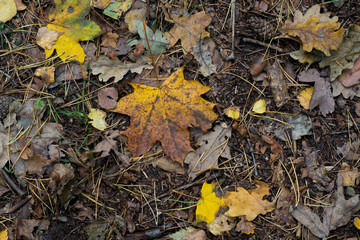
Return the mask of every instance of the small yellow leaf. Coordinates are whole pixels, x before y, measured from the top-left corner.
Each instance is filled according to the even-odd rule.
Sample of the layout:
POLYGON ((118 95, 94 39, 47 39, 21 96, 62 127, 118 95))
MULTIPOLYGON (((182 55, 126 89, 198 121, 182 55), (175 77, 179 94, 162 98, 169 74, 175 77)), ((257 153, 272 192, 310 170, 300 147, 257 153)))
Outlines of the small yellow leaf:
POLYGON ((196 222, 204 221, 208 223, 210 223, 215 220, 216 215, 220 208, 225 205, 223 198, 218 198, 214 192, 213 192, 216 185, 216 183, 210 184, 209 184, 205 181, 202 187, 201 194, 201 198, 198 202, 196 210, 196 222))
POLYGON ((354 223, 355 227, 360 230, 360 218, 356 217, 355 216, 354 223))
POLYGON ((6 229, 2 231, 0 233, 0 240, 8 240, 8 229, 6 229))
POLYGON ((0 0, 0 12, 1 10, 0 18, 0 22, 5 22, 11 19, 16 15, 17 11, 16 6, 14 0, 0 0))
POLYGON ((255 102, 253 107, 252 110, 254 112, 258 114, 262 114, 266 112, 266 100, 262 99, 260 100, 259 100, 255 102))
POLYGON ((224 111, 225 114, 230 118, 235 119, 233 120, 238 120, 240 117, 240 108, 236 106, 231 106, 233 107, 226 108, 224 111))
POLYGON ((91 108, 91 110, 88 116, 92 121, 90 121, 90 124, 94 125, 92 126, 102 131, 105 130, 108 126, 106 122, 105 123, 106 114, 104 111, 97 109, 91 108))
POLYGON ((48 84, 50 84, 54 82, 55 68, 53 67, 39 67, 41 68, 37 68, 34 74, 36 74, 34 75, 41 78, 48 84))
POLYGON ((301 106, 305 109, 308 110, 313 91, 314 88, 312 86, 301 91, 297 97, 299 101, 301 106))

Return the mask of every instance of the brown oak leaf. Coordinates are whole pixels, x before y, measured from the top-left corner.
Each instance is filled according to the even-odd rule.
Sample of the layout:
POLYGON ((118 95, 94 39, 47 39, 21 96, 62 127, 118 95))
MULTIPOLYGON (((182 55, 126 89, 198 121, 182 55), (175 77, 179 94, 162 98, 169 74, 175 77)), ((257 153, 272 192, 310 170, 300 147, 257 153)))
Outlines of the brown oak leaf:
POLYGON ((337 22, 338 18, 336 16, 332 18, 329 17, 330 13, 320 13, 320 5, 313 5, 303 16, 299 10, 296 10, 293 22, 288 19, 280 30, 283 34, 287 34, 291 36, 299 36, 303 44, 303 50, 307 52, 311 52, 314 48, 323 51, 325 55, 330 56, 330 50, 337 50, 343 39, 345 31, 343 28, 340 28, 340 23, 337 22))
POLYGON ((122 133, 128 137, 128 150, 135 156, 139 156, 144 154, 158 141, 162 143, 165 154, 171 157, 174 161, 178 161, 182 164, 185 157, 188 152, 194 150, 190 147, 188 127, 200 127, 204 132, 210 128, 217 116, 213 111, 214 104, 202 99, 201 95, 209 91, 209 88, 194 80, 184 80, 183 67, 175 72, 169 77, 158 87, 154 87, 138 84, 131 84, 135 92, 123 98, 118 101, 117 108, 112 111, 131 116, 131 120, 129 129, 122 133))

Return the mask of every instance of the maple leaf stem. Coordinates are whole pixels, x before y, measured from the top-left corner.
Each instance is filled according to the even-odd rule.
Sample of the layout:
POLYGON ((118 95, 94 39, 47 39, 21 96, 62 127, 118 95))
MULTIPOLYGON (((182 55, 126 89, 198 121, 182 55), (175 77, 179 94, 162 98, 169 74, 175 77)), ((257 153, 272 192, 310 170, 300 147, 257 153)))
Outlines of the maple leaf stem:
POLYGON ((149 43, 147 35, 146 28, 145 20, 143 20, 143 24, 144 32, 146 40, 146 42, 148 46, 149 51, 152 61, 152 63, 154 71, 158 85, 159 88, 160 86, 160 85, 157 72, 155 67, 155 63, 154 59, 149 43))

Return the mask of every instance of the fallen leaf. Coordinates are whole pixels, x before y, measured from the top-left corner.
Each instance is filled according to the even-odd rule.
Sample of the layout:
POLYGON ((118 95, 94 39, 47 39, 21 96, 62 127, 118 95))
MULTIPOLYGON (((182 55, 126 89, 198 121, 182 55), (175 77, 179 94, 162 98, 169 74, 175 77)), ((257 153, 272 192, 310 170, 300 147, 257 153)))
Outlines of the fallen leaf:
POLYGON ((341 93, 345 99, 351 99, 355 97, 360 97, 360 84, 348 88, 343 85, 339 80, 334 80, 331 84, 333 91, 333 96, 335 97, 340 95, 341 93))
POLYGON ((290 55, 293 59, 297 60, 301 63, 308 63, 308 64, 306 68, 307 71, 308 67, 314 63, 322 60, 322 58, 321 54, 316 54, 314 53, 315 51, 310 52, 312 53, 306 52, 302 49, 299 49, 301 50, 291 52, 290 55))
POLYGON ((148 150, 158 141, 162 143, 162 146, 166 155, 182 164, 185 157, 188 152, 194 150, 190 147, 188 127, 200 127, 204 132, 211 127, 213 121, 217 119, 217 115, 213 111, 214 104, 202 99, 201 95, 211 90, 197 81, 184 79, 183 68, 180 68, 169 77, 158 87, 154 87, 138 84, 131 84, 134 89, 133 93, 119 100, 116 109, 112 111, 131 116, 130 127, 123 134, 128 137, 128 150, 135 156, 145 155, 148 150))
POLYGON ((27 8, 26 5, 23 4, 22 0, 14 0, 16 7, 17 11, 21 11, 26 9, 27 8))
POLYGON ((128 28, 131 33, 135 33, 138 31, 136 23, 137 21, 141 21, 145 20, 146 16, 146 8, 143 8, 139 9, 135 9, 128 12, 125 17, 124 21, 128 24, 128 28))
POLYGON ((309 106, 310 110, 311 110, 318 105, 319 105, 320 109, 320 111, 325 117, 328 113, 332 113, 335 109, 335 102, 332 96, 331 90, 330 87, 330 83, 320 76, 320 73, 315 69, 311 69, 302 72, 298 75, 298 79, 303 82, 315 82, 313 93, 310 102, 309 106))
POLYGON ((268 64, 266 68, 266 70, 270 78, 270 84, 271 90, 273 94, 276 105, 278 107, 282 106, 290 98, 288 93, 288 89, 282 69, 278 60, 276 60, 272 65, 268 64))
POLYGON ((122 80, 126 73, 131 72, 140 74, 143 70, 144 69, 150 69, 153 67, 152 66, 148 64, 143 62, 133 63, 126 62, 122 63, 118 58, 116 58, 112 60, 105 56, 100 56, 97 60, 97 61, 91 63, 90 66, 91 69, 93 74, 96 75, 100 74, 99 78, 100 80, 105 82, 109 80, 110 78, 115 77, 114 82, 119 82, 117 81, 122 80))
POLYGON ((360 25, 351 25, 345 35, 344 39, 337 50, 332 52, 331 56, 322 58, 324 59, 319 63, 319 67, 323 68, 329 65, 331 70, 330 76, 330 80, 333 81, 340 75, 344 69, 349 69, 353 68, 355 60, 360 56, 360 25))
POLYGON ((54 0, 55 7, 48 17, 50 20, 54 20, 52 24, 48 24, 46 28, 51 29, 63 34, 59 36, 56 42, 51 49, 45 49, 46 58, 50 58, 55 49, 61 60, 77 60, 81 65, 84 63, 85 55, 84 51, 78 42, 91 40, 100 35, 101 31, 100 27, 95 22, 84 19, 90 9, 91 0, 69 0, 65 1, 59 0, 54 0))
POLYGON ((360 57, 358 57, 353 66, 351 69, 345 69, 339 77, 338 75, 338 80, 346 87, 351 87, 360 83, 360 57))
POLYGON ((271 212, 274 208, 274 203, 263 199, 264 196, 269 194, 269 189, 268 184, 260 181, 255 181, 258 186, 256 189, 247 190, 241 187, 237 187, 237 191, 233 192, 227 192, 224 197, 224 202, 230 208, 224 215, 232 217, 246 216, 246 221, 251 221, 255 219, 259 214, 266 214, 267 212, 271 212))
POLYGON ((48 230, 50 224, 49 220, 44 220, 26 219, 19 219, 17 224, 17 228, 18 238, 21 239, 31 239, 36 239, 35 236, 37 236, 41 233, 38 232, 42 232, 48 230), (35 232, 35 233, 32 232, 36 231, 35 232))
POLYGON ((197 62, 201 65, 200 66, 199 70, 203 76, 207 77, 214 73, 216 74, 217 72, 217 66, 216 66, 212 63, 211 52, 209 51, 212 40, 209 38, 207 38, 203 40, 199 39, 198 43, 194 45, 192 49, 192 53, 197 62))
POLYGON ((158 158, 153 161, 152 164, 153 167, 158 167, 166 171, 173 172, 177 174, 185 175, 186 174, 186 170, 180 165, 180 163, 173 161, 170 159, 164 156, 159 158, 158 158))
POLYGON ((215 220, 207 224, 207 226, 209 230, 212 234, 216 236, 220 235, 224 232, 228 232, 229 231, 235 226, 234 219, 228 217, 223 214, 221 214, 221 215, 215 218, 215 220))
POLYGON ((134 56, 137 57, 142 56, 144 54, 145 50, 145 48, 143 44, 141 43, 137 43, 139 44, 136 44, 134 51, 134 56))
POLYGON ((121 17, 122 13, 124 13, 128 11, 131 7, 134 1, 135 0, 128 0, 122 1, 116 0, 118 1, 112 2, 110 4, 110 0, 108 6, 104 9, 104 13, 105 15, 117 20, 118 19, 121 17))
POLYGON ((200 146, 195 152, 191 152, 186 155, 184 162, 189 164, 188 170, 189 178, 194 179, 199 175, 205 171, 218 168, 218 160, 220 156, 226 159, 231 159, 230 149, 228 145, 228 141, 231 137, 231 128, 224 128, 220 125, 216 125, 212 132, 211 130, 206 134, 200 137, 198 141, 200 146))
POLYGON ((111 0, 92 0, 91 4, 92 6, 100 9, 104 9, 105 8, 110 4, 111 0))
POLYGON ((4 230, 0 232, 0 240, 8 240, 8 229, 7 228, 5 229, 4 230))
POLYGON ((36 38, 36 41, 38 45, 45 49, 49 50, 53 48, 53 46, 56 42, 59 36, 63 34, 62 33, 51 29, 49 29, 46 27, 43 27, 39 28, 36 38))
POLYGON ((98 102, 99 106, 107 110, 116 108, 117 104, 118 96, 118 91, 113 87, 109 87, 107 88, 103 88, 98 91, 98 102))
POLYGON ((356 182, 359 177, 360 177, 360 173, 357 168, 353 168, 352 171, 350 167, 347 163, 343 162, 340 170, 339 173, 341 176, 343 180, 343 186, 355 186, 357 185, 356 182))
POLYGON ((166 36, 170 45, 173 46, 180 40, 183 48, 186 53, 191 53, 194 46, 198 43, 201 38, 209 35, 205 32, 205 28, 210 24, 212 19, 210 15, 207 14, 203 11, 202 11, 189 16, 191 17, 185 16, 181 16, 174 14, 170 14, 170 19, 165 19, 169 21, 174 22, 174 26, 170 30, 170 31, 165 33, 165 37, 166 36))
POLYGON ((343 181, 341 175, 338 175, 337 182, 336 201, 331 204, 331 207, 326 207, 323 214, 323 220, 308 207, 300 204, 292 211, 291 210, 291 215, 302 224, 311 231, 311 233, 320 238, 326 238, 330 233, 330 231, 347 224, 350 220, 352 215, 360 209, 359 194, 346 200, 344 196, 343 181))
POLYGON ((234 120, 239 120, 239 119, 241 115, 240 111, 240 107, 236 106, 232 106, 232 107, 227 108, 224 110, 224 114, 230 118, 234 120))
POLYGON ((167 238, 175 240, 204 240, 208 239, 204 230, 200 229, 196 229, 192 227, 187 227, 167 236, 167 238))
POLYGON ((284 187, 281 187, 281 191, 278 197, 276 204, 276 209, 274 210, 275 218, 275 219, 279 221, 283 224, 290 225, 294 224, 295 222, 294 218, 290 214, 289 210, 291 206, 295 201, 295 194, 284 187))
POLYGON ((69 164, 56 163, 53 167, 52 171, 50 175, 51 179, 48 186, 51 190, 53 192, 55 192, 60 195, 65 185, 75 176, 73 167, 69 164))
POLYGON ((241 217, 240 220, 236 226, 236 231, 242 233, 249 235, 254 233, 255 225, 248 221, 247 221, 245 217, 241 217))
POLYGON ((344 29, 340 27, 340 23, 337 22, 338 18, 336 16, 332 18, 329 17, 331 13, 320 13, 320 5, 316 4, 309 9, 307 11, 304 15, 298 10, 295 11, 294 17, 294 21, 286 20, 285 24, 279 29, 283 34, 287 34, 291 36, 299 36, 303 44, 302 49, 307 52, 311 52, 314 48, 324 52, 326 56, 330 56, 330 50, 337 50, 341 43, 342 42, 345 31, 344 29))
POLYGON ((356 217, 355 216, 354 222, 354 226, 358 229, 360 230, 360 218, 356 217))
POLYGON ((313 94, 313 87, 309 87, 301 91, 300 92, 297 96, 298 99, 300 104, 304 109, 309 110, 309 106, 312 94, 313 94))
POLYGON ((205 181, 202 187, 201 194, 201 199, 198 201, 196 211, 196 222, 204 221, 205 222, 210 223, 215 220, 217 212, 218 212, 221 207, 225 207, 225 203, 223 199, 216 196, 214 189, 216 185, 216 183, 209 184, 205 181))
POLYGON ((136 20, 136 24, 138 33, 140 37, 140 40, 135 40, 131 41, 128 45, 131 46, 138 45, 136 44, 141 43, 145 48, 145 49, 149 50, 149 46, 150 46, 151 52, 153 55, 159 55, 163 53, 170 47, 167 38, 163 36, 162 32, 161 31, 157 29, 155 32, 151 29, 145 24, 145 31, 143 21, 136 20), (146 34, 145 36, 145 32, 146 30, 146 34))
POLYGON ((257 101, 256 101, 253 106, 252 110, 253 112, 258 114, 262 114, 266 112, 266 100, 262 99, 257 101))
POLYGON ((274 129, 269 131, 274 131, 276 137, 282 140, 283 141, 288 141, 288 135, 290 132, 291 136, 291 140, 300 140, 302 136, 310 135, 312 134, 310 130, 314 127, 313 126, 311 118, 303 114, 300 114, 296 116, 289 116, 285 117, 285 121, 289 124, 273 125, 274 129))
POLYGON ((16 5, 14 1, 15 0, 0 0, 0 10, 2 14, 0 16, 0 22, 5 22, 11 19, 16 15, 17 11, 16 5))
POLYGON ((107 34, 102 37, 102 41, 100 45, 100 46, 105 47, 111 47, 115 49, 117 48, 117 41, 119 37, 120 36, 116 33, 108 32, 107 34))
POLYGON ((34 74, 34 75, 43 79, 46 83, 46 84, 50 84, 54 82, 55 68, 53 67, 39 67, 41 68, 37 68, 34 74))
POLYGON ((94 127, 97 129, 102 131, 106 129, 108 126, 105 120, 106 116, 106 113, 99 109, 92 108, 91 107, 90 112, 88 115, 89 119, 93 120, 89 122, 94 127))

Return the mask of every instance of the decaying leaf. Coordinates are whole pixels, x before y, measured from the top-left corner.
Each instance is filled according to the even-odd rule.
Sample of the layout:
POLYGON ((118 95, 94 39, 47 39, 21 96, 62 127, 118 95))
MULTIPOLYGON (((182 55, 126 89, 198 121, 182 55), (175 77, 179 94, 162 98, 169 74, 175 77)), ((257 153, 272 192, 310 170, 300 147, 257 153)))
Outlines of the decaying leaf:
POLYGON ((114 2, 111 2, 110 4, 110 0, 108 5, 104 10, 104 14, 112 18, 116 19, 116 20, 120 18, 122 14, 130 9, 134 1, 135 0, 128 0, 122 1, 118 0, 114 2))
POLYGON ((185 169, 181 167, 180 163, 173 161, 167 157, 165 156, 158 158, 152 162, 152 166, 154 167, 158 167, 166 171, 172 172, 183 175, 187 174, 185 169))
POLYGON ((348 88, 343 85, 340 81, 336 79, 332 83, 331 81, 331 85, 333 90, 333 96, 335 97, 340 95, 341 93, 345 99, 351 99, 355 97, 360 97, 360 84, 348 88))
POLYGON ((253 106, 252 110, 253 112, 258 114, 262 114, 266 112, 266 100, 262 99, 257 101, 256 101, 253 106))
POLYGON ((343 180, 343 186, 356 186, 356 182, 359 177, 360 177, 360 173, 357 168, 353 168, 352 171, 350 167, 347 163, 343 162, 339 173, 341 176, 343 180))
POLYGON ((301 50, 291 52, 290 55, 293 59, 297 60, 301 63, 308 63, 306 70, 310 65, 314 63, 322 60, 322 58, 321 54, 316 54, 314 53, 315 51, 310 52, 312 53, 306 52, 302 49, 299 49, 301 50))
POLYGON ((109 80, 110 78, 115 77, 114 82, 118 82, 118 81, 122 80, 126 73, 131 72, 140 74, 143 70, 144 69, 150 69, 153 67, 152 66, 146 63, 142 62, 134 63, 126 62, 122 63, 118 58, 116 58, 112 60, 109 58, 105 56, 100 56, 97 60, 97 61, 91 63, 90 66, 94 75, 100 74, 99 78, 100 80, 105 82, 109 80))
POLYGON ((37 68, 34 74, 35 76, 40 77, 47 83, 45 84, 50 84, 54 82, 55 68, 56 67, 39 67, 41 68, 37 68))
POLYGON ((216 125, 213 130, 202 136, 198 141, 200 147, 194 152, 188 153, 184 161, 185 163, 189 164, 188 172, 191 179, 195 179, 198 175, 209 169, 214 169, 218 168, 218 159, 220 156, 229 159, 231 158, 230 149, 228 145, 227 146, 228 141, 231 137, 231 128, 223 128, 219 125, 216 125))
POLYGON ((231 217, 246 216, 246 221, 251 221, 255 219, 259 214, 266 214, 267 212, 271 212, 274 208, 274 203, 263 199, 264 196, 269 194, 269 189, 268 184, 260 181, 255 181, 258 186, 256 189, 247 190, 241 187, 237 187, 237 191, 233 192, 227 192, 224 197, 224 202, 230 209, 224 214, 231 217))
POLYGON ((345 31, 343 28, 340 28, 340 23, 337 23, 338 17, 329 18, 330 13, 320 13, 320 5, 313 5, 304 15, 298 10, 296 10, 294 16, 294 21, 287 20, 280 30, 282 33, 287 34, 291 36, 299 36, 303 44, 303 50, 307 52, 311 52, 314 48, 324 52, 326 56, 330 56, 330 50, 337 50, 343 39, 345 31))
POLYGON ((204 230, 200 229, 196 229, 192 227, 187 227, 167 236, 169 239, 176 240, 204 240, 208 239, 204 230))
POLYGON ((119 100, 117 108, 112 111, 131 116, 130 127, 124 133, 128 138, 128 150, 135 156, 145 155, 148 150, 158 141, 162 144, 165 154, 182 164, 185 157, 188 152, 194 150, 190 147, 188 127, 200 127, 204 132, 210 128, 217 116, 213 111, 214 104, 202 99, 201 95, 211 90, 197 81, 184 79, 183 67, 175 72, 169 77, 158 87, 153 87, 137 84, 131 84, 134 89, 133 93, 119 100))
POLYGON ((17 9, 14 0, 0 0, 0 12, 2 13, 0 16, 0 22, 5 22, 11 19, 16 15, 17 11, 17 9))
POLYGON ((239 120, 241 112, 240 114, 240 107, 236 106, 232 106, 232 107, 227 108, 224 110, 224 114, 230 118, 234 120, 239 120))
POLYGON ((289 137, 293 140, 297 140, 301 139, 302 136, 310 135, 311 134, 310 130, 314 127, 313 126, 311 118, 305 115, 301 114, 297 115, 299 116, 289 116, 285 117, 285 121, 289 124, 273 125, 274 129, 268 130, 273 131, 274 131, 276 137, 277 137, 283 141, 287 141, 290 140, 289 137))
POLYGON ((53 29, 49 29, 46 27, 42 27, 40 28, 39 29, 36 37, 36 41, 38 45, 45 49, 49 50, 53 48, 53 46, 56 42, 59 36, 63 34, 62 33, 54 30, 53 29))
POLYGON ((354 63, 354 66, 350 69, 345 69, 339 77, 338 75, 338 80, 346 87, 351 87, 355 85, 359 85, 360 83, 360 57, 358 57, 354 63))
POLYGON ((215 220, 217 212, 218 212, 221 207, 225 206, 225 203, 223 199, 216 196, 214 189, 216 185, 216 183, 209 184, 205 181, 202 187, 201 194, 201 199, 198 201, 196 211, 196 222, 204 221, 205 222, 210 223, 215 220))
POLYGON ((337 154, 342 154, 343 158, 349 161, 357 161, 360 157, 359 149, 360 147, 360 140, 358 139, 357 139, 353 141, 350 141, 341 146, 338 146, 337 149, 337 154))
POLYGON ((276 60, 272 65, 268 64, 266 68, 266 70, 269 75, 271 81, 270 84, 271 90, 273 94, 276 105, 278 107, 282 106, 289 98, 288 89, 285 79, 286 79, 281 68, 280 64, 278 60, 276 60))
POLYGON ((45 231, 49 228, 50 224, 50 221, 48 220, 25 219, 24 219, 19 219, 17 226, 18 237, 19 239, 23 238, 28 239, 36 239, 36 237, 34 236, 38 236, 40 231, 45 231))
POLYGON ((128 24, 128 28, 131 33, 135 33, 138 31, 137 28, 136 22, 145 20, 146 16, 146 8, 142 8, 140 9, 135 9, 128 12, 125 17, 124 21, 128 24))
POLYGON ((221 215, 215 218, 215 220, 207 224, 207 226, 209 230, 212 234, 216 236, 220 235, 224 232, 228 232, 229 231, 235 226, 234 219, 226 216, 223 214, 221 214, 221 215))
POLYGON ((331 207, 326 207, 324 211, 323 220, 308 207, 300 204, 291 212, 292 216, 311 231, 311 233, 320 238, 326 238, 330 233, 330 231, 342 226, 346 224, 350 221, 352 215, 360 209, 359 194, 346 200, 344 194, 343 184, 343 180, 340 173, 337 178, 337 183, 336 200, 331 207))
POLYGON ((328 113, 332 113, 335 109, 335 103, 333 98, 332 95, 330 87, 330 83, 320 76, 320 73, 315 69, 309 69, 309 70, 301 72, 298 76, 299 80, 303 82, 315 82, 313 93, 310 102, 309 106, 310 110, 311 110, 318 105, 319 105, 320 109, 320 111, 325 117, 328 113))
POLYGON ((308 110, 309 108, 311 97, 313 93, 313 87, 309 87, 301 91, 300 92, 297 96, 298 99, 300 104, 304 109, 308 110))
POLYGON ((118 96, 118 91, 113 87, 109 87, 107 88, 103 88, 98 91, 98 102, 99 106, 107 110, 116 108, 117 104, 118 96))
POLYGON ((91 4, 92 6, 100 9, 104 9, 105 8, 110 4, 111 0, 92 0, 91 4))
MULTIPOLYGON (((50 20, 54 20, 52 24, 48 24, 47 28, 63 34, 58 37, 56 42, 51 49, 45 49, 46 58, 49 58, 55 50, 61 59, 76 60, 82 65, 84 61, 85 57, 84 51, 78 42, 91 40, 100 35, 101 31, 100 27, 95 22, 84 19, 90 9, 91 0, 69 0, 65 1, 59 0, 54 0, 55 8, 48 16, 50 20)), ((36 39, 41 39, 42 35, 38 35, 36 39)))
POLYGON ((195 46, 201 38, 208 36, 208 32, 205 32, 205 28, 210 24, 212 19, 211 16, 202 11, 194 14, 189 17, 187 16, 181 16, 174 14, 170 14, 170 19, 166 19, 171 22, 174 22, 174 26, 170 30, 170 31, 165 33, 170 45, 173 46, 180 40, 183 48, 186 53, 191 53, 193 46, 195 46))
POLYGON ((320 67, 323 68, 329 65, 331 70, 330 79, 331 81, 335 80, 341 74, 344 69, 349 69, 353 68, 355 60, 360 56, 360 25, 351 25, 347 31, 343 41, 337 50, 332 52, 331 56, 324 58, 319 64, 320 67))
POLYGON ((108 126, 105 120, 106 116, 106 113, 99 109, 91 108, 90 112, 88 115, 89 119, 91 119, 91 121, 89 123, 91 124, 97 129, 102 131, 106 129, 108 126))
POLYGON ((145 24, 145 29, 144 31, 144 26, 143 21, 136 20, 136 24, 138 33, 140 37, 140 40, 135 40, 131 41, 128 45, 131 46, 138 45, 136 44, 141 43, 145 48, 145 49, 149 50, 150 45, 151 53, 154 55, 159 55, 164 52, 170 47, 167 38, 163 36, 162 32, 161 31, 157 29, 155 32, 146 25, 145 24), (145 37, 145 32, 146 30, 146 35, 145 37), (146 39, 147 36, 147 41, 146 39))
POLYGON ((200 71, 202 75, 206 77, 214 73, 217 73, 217 66, 215 66, 212 62, 211 54, 210 49, 210 44, 214 44, 212 40, 208 38, 203 39, 205 40, 199 39, 198 43, 194 45, 192 49, 192 53, 197 61, 200 65, 199 71, 200 71))
POLYGON ((240 220, 236 226, 236 231, 242 233, 249 235, 254 233, 255 225, 248 221, 247 221, 245 217, 241 217, 240 220))

